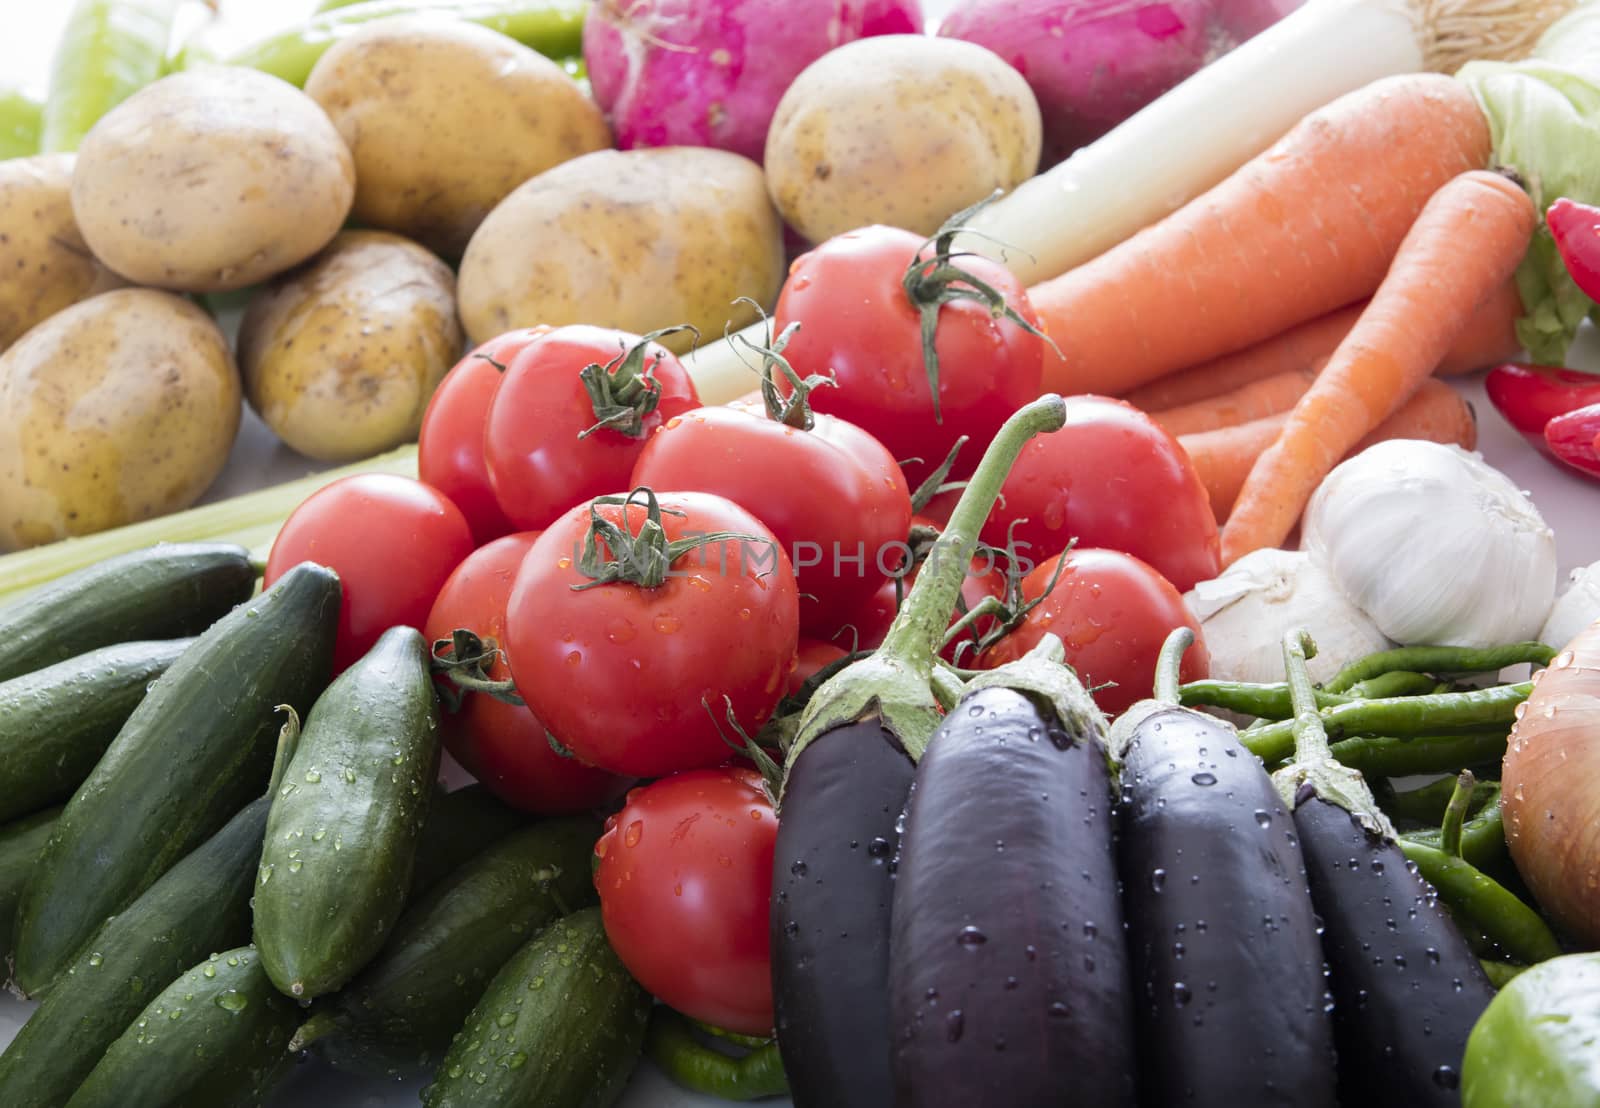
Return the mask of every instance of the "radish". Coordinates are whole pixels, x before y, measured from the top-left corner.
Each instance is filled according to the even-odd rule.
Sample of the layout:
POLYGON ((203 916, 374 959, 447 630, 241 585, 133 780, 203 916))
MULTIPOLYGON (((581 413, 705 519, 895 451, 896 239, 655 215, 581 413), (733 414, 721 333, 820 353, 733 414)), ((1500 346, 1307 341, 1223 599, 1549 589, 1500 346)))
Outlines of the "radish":
POLYGON ((919 0, 596 0, 586 21, 583 38, 584 53, 595 98, 611 122, 619 148, 671 145, 712 146, 761 161, 769 124, 781 96, 801 70, 834 47, 862 37, 920 32, 924 24, 919 0))
POLYGON ((1208 63, 1281 18, 1302 0, 965 0, 941 23, 939 34, 969 41, 993 50, 1023 74, 1039 102, 1044 122, 1044 166, 1049 166, 1098 137, 1208 63))

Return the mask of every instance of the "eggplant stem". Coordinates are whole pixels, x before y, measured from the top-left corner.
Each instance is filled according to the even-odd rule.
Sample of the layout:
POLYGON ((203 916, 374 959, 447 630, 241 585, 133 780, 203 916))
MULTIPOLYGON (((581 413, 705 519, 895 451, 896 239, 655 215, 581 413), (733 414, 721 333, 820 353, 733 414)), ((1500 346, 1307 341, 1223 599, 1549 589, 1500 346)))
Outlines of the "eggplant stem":
POLYGON ((1305 664, 1316 655, 1316 646, 1309 633, 1303 629, 1286 633, 1282 647, 1293 713, 1293 729, 1295 760, 1302 763, 1331 759, 1329 739, 1320 714, 1315 689, 1305 664))
POLYGON ((1180 701, 1180 684, 1179 675, 1183 656, 1194 641, 1194 633, 1188 626, 1179 626, 1171 632, 1163 644, 1156 665, 1154 689, 1154 699, 1166 704, 1177 705, 1180 701))

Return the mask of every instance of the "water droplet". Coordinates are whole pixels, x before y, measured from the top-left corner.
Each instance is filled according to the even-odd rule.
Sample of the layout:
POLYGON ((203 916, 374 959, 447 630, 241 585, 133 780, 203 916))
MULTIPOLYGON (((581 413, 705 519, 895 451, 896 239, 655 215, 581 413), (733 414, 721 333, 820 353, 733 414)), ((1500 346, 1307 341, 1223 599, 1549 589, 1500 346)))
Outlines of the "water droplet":
POLYGON ((796 877, 803 877, 807 874, 808 870, 807 864, 802 860, 797 860, 791 865, 790 870, 791 874, 796 877))
POLYGON ((1564 650, 1552 660, 1551 667, 1557 669, 1566 668, 1572 665, 1575 660, 1575 655, 1573 651, 1569 650, 1564 650))
POLYGON ((246 995, 235 990, 228 990, 215 998, 215 1003, 218 1007, 228 1011, 237 1013, 243 1010, 248 1006, 249 1000, 246 995))
POLYGON ((1448 1065, 1440 1065, 1431 1076, 1435 1085, 1445 1089, 1453 1090, 1459 1087, 1459 1075, 1455 1069, 1448 1065))
POLYGON ((652 625, 655 631, 662 634, 673 634, 682 628, 682 621, 678 618, 669 614, 661 614, 654 617, 652 625))
POLYGON ((1204 787, 1215 785, 1218 779, 1212 774, 1208 772, 1200 772, 1191 776, 1191 781, 1196 785, 1204 787))
POLYGON ((633 848, 642 840, 643 826, 641 820, 634 820, 629 823, 625 831, 623 842, 625 847, 633 848))
POLYGON ((1150 879, 1150 885, 1153 892, 1160 893, 1163 889, 1167 874, 1165 869, 1161 868, 1157 868, 1152 871, 1150 879))
POLYGON ((974 948, 987 942, 987 936, 976 926, 969 925, 962 928, 956 936, 956 942, 965 947, 974 948))
POLYGON ((320 772, 315 767, 307 770, 304 776, 305 782, 314 784, 320 782, 321 778, 320 772))
POLYGON ((882 837, 875 837, 868 843, 867 850, 868 855, 874 858, 884 858, 891 852, 891 845, 888 840, 882 837))
POLYGON ((290 873, 299 873, 303 867, 302 861, 298 859, 291 859, 287 864, 287 868, 290 873))
POLYGON ((1258 809, 1253 812, 1255 821, 1260 828, 1267 829, 1270 827, 1272 820, 1271 814, 1264 810, 1258 809))
POLYGON ((1098 931, 1097 925, 1091 921, 1086 921, 1083 925, 1082 931, 1085 938, 1092 941, 1097 937, 1098 931))
POLYGON ((518 1069, 525 1065, 528 1059, 528 1055, 520 1051, 515 1051, 508 1055, 505 1060, 506 1067, 513 1070, 518 1069))
POLYGON ((1180 1008, 1184 1007, 1191 1001, 1191 992, 1188 986, 1182 982, 1177 982, 1172 985, 1171 993, 1174 1006, 1180 1008))
POLYGON ((964 1030, 964 1017, 961 1009, 953 1009, 946 1015, 946 1037, 948 1042, 953 1043, 959 1041, 964 1030))
POLYGON ((515 1023, 517 1018, 515 1012, 503 1012, 497 1019, 496 1023, 500 1028, 506 1028, 515 1023))
POLYGON ((1054 1001, 1047 1008, 1047 1015, 1052 1018, 1066 1018, 1070 1016, 1070 1009, 1066 1003, 1059 1001, 1054 1001))
POLYGON ((216 971, 214 966, 207 964, 203 970, 203 976, 209 979, 216 977, 216 971))
POLYGON ((99 968, 103 963, 103 954, 99 952, 93 952, 88 960, 88 966, 99 968))

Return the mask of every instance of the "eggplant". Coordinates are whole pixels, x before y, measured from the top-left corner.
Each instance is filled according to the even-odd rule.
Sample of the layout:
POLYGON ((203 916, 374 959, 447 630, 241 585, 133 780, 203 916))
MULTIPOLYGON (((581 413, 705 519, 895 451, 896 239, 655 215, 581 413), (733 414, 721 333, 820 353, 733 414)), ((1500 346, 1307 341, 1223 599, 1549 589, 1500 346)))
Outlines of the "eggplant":
POLYGON ((885 1108, 892 1103, 888 1007, 889 944, 896 830, 912 781, 913 768, 942 719, 951 677, 936 670, 938 650, 977 544, 979 532, 1018 453, 1033 434, 1060 428, 1066 416, 1062 398, 1050 394, 1026 406, 1008 420, 988 448, 879 649, 833 674, 810 696, 788 747, 781 790, 770 921, 776 1037, 796 1108, 885 1108))
POLYGON ((1324 925, 1323 950, 1331 971, 1340 1102, 1379 1108, 1443 1108, 1460 1104, 1459 1075, 1468 1035, 1493 996, 1493 988, 1467 942, 1432 889, 1401 850, 1392 827, 1359 773, 1341 766, 1330 756, 1326 733, 1314 706, 1304 661, 1315 652, 1308 636, 1289 634, 1284 645, 1291 689, 1296 697, 1296 761, 1273 776, 1279 791, 1290 803, 1314 903, 1324 925))
POLYGON ((943 722, 919 764, 905 826, 894 896, 890 972, 895 1099, 898 1108, 951 1105, 1053 1108, 1064 1103, 1103 1106, 1134 1103, 1134 1045, 1126 946, 1111 834, 1112 801, 1101 717, 1068 669, 1053 665, 1081 702, 1067 713, 1004 685, 1007 667, 994 671, 996 683, 981 678, 943 722))
POLYGON ((1330 996, 1322 959, 1320 932, 1292 819, 1260 760, 1242 745, 1232 725, 1176 704, 1177 666, 1194 633, 1182 627, 1169 638, 1158 671, 1158 697, 1164 678, 1170 677, 1170 696, 1133 705, 1116 723, 1109 742, 1119 762, 1118 855, 1141 1043, 1150 1053, 1141 1069, 1140 1101, 1146 1105, 1335 1107, 1336 1072, 1330 996))

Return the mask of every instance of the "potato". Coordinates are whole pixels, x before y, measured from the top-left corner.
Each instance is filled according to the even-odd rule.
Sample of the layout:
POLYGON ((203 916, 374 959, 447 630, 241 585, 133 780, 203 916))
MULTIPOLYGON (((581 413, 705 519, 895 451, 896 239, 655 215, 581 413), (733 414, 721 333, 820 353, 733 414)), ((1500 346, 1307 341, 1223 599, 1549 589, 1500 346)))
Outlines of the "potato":
POLYGON ((86 243, 107 266, 135 283, 185 291, 223 291, 255 284, 312 256, 334 236, 350 211, 354 189, 354 168, 348 148, 318 105, 288 83, 256 71, 235 67, 204 66, 163 78, 137 92, 104 116, 82 141, 72 183, 72 206, 86 243))
MULTIPOLYGON (((761 169, 752 161, 728 152, 692 146, 589 153, 541 174, 514 191, 485 220, 467 248, 459 273, 459 308, 470 339, 476 343, 512 328, 542 324, 590 323, 640 333, 683 323, 694 324, 705 338, 720 336, 726 322, 738 327, 756 319, 754 307, 730 303, 743 295, 771 307, 785 273, 781 225, 768 199, 761 169)), ((663 337, 663 344, 679 353, 690 348, 692 335, 681 333, 663 337)))
POLYGON ((86 534, 172 512, 191 505, 221 472, 238 428, 241 414, 239 379, 224 336, 210 317, 187 299, 148 289, 122 289, 103 293, 62 310, 28 332, 0 356, 0 548, 18 548, 86 534))
POLYGON ((98 262, 85 245, 72 214, 70 191, 74 155, 66 153, 0 160, 0 352, 5 350, 32 326, 71 304, 124 283, 98 262))
POLYGON ((425 249, 399 236, 379 231, 344 231, 312 262, 275 280, 252 298, 239 331, 239 358, 249 402, 267 424, 292 448, 314 459, 333 462, 364 458, 416 438, 427 402, 440 380, 461 353, 462 337, 454 306, 454 279, 448 267, 425 249))
POLYGON ((785 221, 813 243, 865 225, 882 223, 930 236, 951 215, 1000 189, 1013 188, 1036 172, 1041 150, 1041 117, 1036 99, 1022 76, 991 51, 964 41, 915 35, 889 35, 858 40, 828 53, 801 72, 780 101, 767 136, 764 160, 772 198, 785 221))
POLYGON ((354 215, 361 223, 402 233, 451 258, 458 258, 481 220, 516 186, 562 161, 611 146, 611 134, 600 110, 559 65, 503 34, 462 20, 417 17, 376 20, 337 42, 318 60, 305 89, 327 112, 353 152, 357 174, 354 215))

